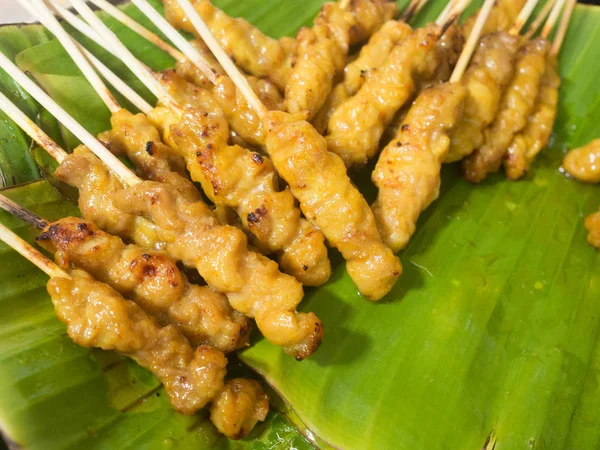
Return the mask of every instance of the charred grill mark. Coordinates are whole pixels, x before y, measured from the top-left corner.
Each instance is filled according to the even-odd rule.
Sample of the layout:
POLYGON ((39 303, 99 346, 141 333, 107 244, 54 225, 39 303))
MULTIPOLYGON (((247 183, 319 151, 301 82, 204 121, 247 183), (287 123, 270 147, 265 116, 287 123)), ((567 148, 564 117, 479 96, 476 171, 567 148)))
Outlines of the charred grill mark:
POLYGON ((267 215, 267 211, 264 205, 263 205, 259 208, 258 208, 254 211, 249 213, 247 219, 250 227, 252 224, 256 224, 262 220, 267 215))
POLYGON ((264 160, 264 158, 258 153, 253 153, 252 156, 253 161, 258 164, 263 164, 264 160))
POLYGON ((150 156, 152 156, 154 155, 154 145, 153 141, 149 141, 146 143, 145 150, 150 156))
POLYGON ((84 242, 95 236, 96 233, 90 228, 89 223, 81 222, 74 227, 58 223, 51 224, 47 229, 38 235, 35 239, 37 242, 49 241, 53 242, 58 248, 64 248, 73 243, 79 243, 84 242))

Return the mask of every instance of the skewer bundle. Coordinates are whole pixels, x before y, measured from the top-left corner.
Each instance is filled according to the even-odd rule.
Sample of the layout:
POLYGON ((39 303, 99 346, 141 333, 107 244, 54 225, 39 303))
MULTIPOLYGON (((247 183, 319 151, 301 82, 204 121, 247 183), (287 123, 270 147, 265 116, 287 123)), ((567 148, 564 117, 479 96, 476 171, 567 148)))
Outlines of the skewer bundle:
MULTIPOLYGON (((225 381, 225 353, 247 345, 248 318, 253 318, 264 336, 300 361, 318 349, 324 327, 314 314, 295 311, 303 296, 302 284, 317 286, 326 282, 331 272, 325 242, 337 248, 346 260, 349 273, 362 295, 376 301, 389 292, 403 269, 394 253, 407 243, 420 212, 438 196, 441 164, 470 154, 493 140, 483 128, 495 126, 496 114, 514 115, 510 93, 519 89, 519 65, 499 75, 487 73, 482 67, 498 53, 503 38, 489 34, 504 31, 511 13, 487 0, 476 19, 459 28, 455 23, 468 2, 452 1, 435 23, 412 31, 406 23, 425 3, 414 0, 399 21, 392 20, 397 10, 389 3, 377 0, 359 0, 327 4, 311 28, 302 30, 296 39, 272 40, 242 20, 230 18, 206 1, 171 0, 165 3, 167 19, 197 34, 204 43, 191 46, 144 0, 132 0, 174 43, 168 44, 103 0, 93 2, 176 59, 178 69, 157 74, 138 61, 82 0, 71 1, 85 21, 45 0, 20 0, 59 39, 112 114, 112 129, 94 138, 1 53, 0 66, 84 143, 69 156, 0 94, 0 107, 59 162, 58 178, 78 188, 83 219, 66 218, 50 224, 2 198, 0 205, 43 230, 38 240, 66 270, 75 264, 78 270, 63 271, 5 232, 3 236, 52 276, 48 287, 60 319, 67 323, 70 336, 79 344, 120 351, 154 372, 166 386, 175 408, 189 415, 210 402, 212 420, 220 431, 235 439, 246 435, 266 414, 269 400, 256 382, 239 379, 225 381), (148 104, 64 32, 52 13, 52 8, 87 36, 122 60, 158 99, 156 107, 148 104), (372 178, 381 192, 372 210, 348 177, 347 166, 362 164, 376 155, 385 129, 399 113, 403 118, 398 133, 382 152, 372 178), (497 83, 487 117, 481 119, 482 101, 475 86, 486 78, 497 83), (98 74, 143 112, 137 115, 122 108, 98 74), (209 286, 192 285, 177 267, 177 261, 197 270, 209 286), (442 43, 447 32, 463 35, 467 43, 450 51, 442 43), (102 323, 92 309, 97 300, 119 323, 102 323), (456 155, 457 142, 475 135, 470 151, 456 155), (247 234, 260 252, 277 255, 280 265, 248 247, 247 234), (177 355, 164 359, 165 342, 176 342, 177 355), (93 339, 77 334, 88 325, 99 329, 93 339), (126 154, 136 168, 133 174, 115 155, 126 154), (355 60, 348 56, 352 47, 366 42, 355 60), (207 205, 186 172, 215 206, 207 205), (116 326, 127 339, 119 340, 109 331, 116 326), (248 74, 243 75, 223 47, 248 74), (447 67, 455 67, 450 81, 447 67), (459 133, 464 123, 470 131, 459 133)), ((506 145, 512 149, 505 163, 509 177, 526 170, 549 136, 539 131, 553 121, 556 103, 540 92, 557 91, 551 59, 559 51, 560 31, 552 50, 545 40, 540 51, 542 65, 534 78, 522 122, 535 110, 538 118, 514 127, 506 145), (513 161, 516 153, 522 154, 517 168, 513 161)), ((529 0, 517 18, 511 34, 518 34, 537 2, 529 0)), ((542 35, 546 40, 564 4, 556 0, 542 35)), ((509 45, 507 67, 514 62, 509 45)), ((570 11, 567 7, 562 23, 566 25, 570 11)), ((515 55, 519 39, 513 37, 515 55)))

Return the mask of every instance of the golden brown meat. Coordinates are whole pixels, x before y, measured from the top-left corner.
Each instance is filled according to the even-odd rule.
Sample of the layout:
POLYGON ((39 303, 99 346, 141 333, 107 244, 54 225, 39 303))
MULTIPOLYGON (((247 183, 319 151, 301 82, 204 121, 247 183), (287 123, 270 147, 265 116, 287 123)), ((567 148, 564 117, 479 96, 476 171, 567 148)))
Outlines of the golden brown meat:
POLYGON ((351 0, 348 7, 354 17, 354 25, 350 31, 350 38, 349 45, 354 46, 362 44, 368 40, 374 33, 382 27, 384 23, 390 20, 396 16, 398 12, 396 2, 388 0, 351 0))
POLYGON ((125 153, 135 166, 138 174, 141 178, 167 183, 176 188, 179 193, 191 201, 197 200, 201 198, 200 194, 194 185, 185 175, 185 163, 181 156, 161 142, 158 130, 150 121, 146 115, 139 113, 135 115, 124 109, 122 109, 111 115, 111 123, 112 129, 99 135, 99 139, 115 153, 125 153))
POLYGON ((201 201, 189 202, 168 185, 150 181, 144 181, 115 194, 114 203, 126 212, 147 217, 155 224, 158 236, 166 245, 167 251, 189 267, 195 268, 211 287, 226 294, 232 307, 243 314, 256 320, 257 325, 265 337, 274 344, 283 346, 285 351, 300 360, 315 352, 322 338, 322 324, 313 313, 298 313, 296 307, 303 297, 302 286, 296 279, 280 272, 276 263, 261 255, 248 250, 246 235, 237 228, 219 225, 209 207, 201 201))
POLYGON ((481 147, 484 141, 483 131, 496 117, 500 104, 502 94, 514 76, 514 63, 519 44, 519 38, 504 32, 485 35, 481 40, 469 66, 461 79, 461 83, 468 89, 464 112, 461 118, 449 135, 451 139, 450 148, 445 162, 452 162, 457 161, 472 153, 475 149, 481 147))
POLYGON ((586 183, 600 183, 600 139, 594 139, 585 146, 569 151, 563 161, 563 167, 570 175, 579 181, 586 183))
POLYGON ((484 130, 484 144, 463 161, 462 168, 465 178, 476 184, 486 177, 488 173, 498 171, 503 158, 514 136, 526 126, 527 119, 534 109, 542 75, 545 71, 547 55, 549 50, 549 43, 545 39, 539 38, 524 44, 519 51, 516 64, 515 75, 512 80, 502 98, 498 114, 490 126, 484 130))
POLYGON ((315 286, 323 284, 329 279, 331 269, 323 234, 303 218, 289 189, 280 190, 278 178, 270 160, 258 153, 254 153, 236 145, 228 145, 229 129, 224 117, 189 109, 178 123, 170 127, 171 139, 187 162, 192 178, 200 183, 209 199, 217 205, 232 207, 241 219, 244 229, 249 230, 267 250, 280 254, 280 265, 285 272, 294 276, 304 285, 315 286))
POLYGON ((64 268, 75 266, 84 270, 101 282, 106 283, 123 295, 132 299, 147 312, 158 318, 161 324, 171 323, 185 335, 194 346, 208 344, 226 353, 248 345, 249 323, 245 317, 231 308, 224 296, 209 288, 190 284, 187 278, 178 268, 175 261, 165 252, 156 251, 133 245, 125 245, 121 239, 103 232, 92 223, 77 218, 69 217, 48 224, 36 240, 44 248, 54 253, 57 263, 64 268))
POLYGON ((79 193, 78 205, 83 217, 94 223, 101 229, 109 233, 134 242, 143 247, 162 248, 162 244, 156 236, 154 224, 144 218, 123 212, 114 206, 112 199, 114 194, 124 188, 116 176, 88 149, 84 146, 79 146, 62 162, 55 172, 55 176, 60 180, 78 189, 79 193))
POLYGON ((258 382, 254 380, 237 378, 230 380, 226 383, 225 387, 213 401, 210 408, 210 414, 211 420, 220 432, 233 439, 240 439, 248 435, 258 421, 264 421, 269 409, 269 399, 258 382))
MULTIPOLYGON (((255 146, 264 146, 265 137, 259 118, 233 83, 227 76, 219 76, 215 85, 210 84, 209 87, 194 84, 194 79, 187 74, 181 74, 179 67, 176 72, 171 69, 162 72, 160 80, 172 97, 176 99, 179 104, 196 108, 208 112, 224 114, 230 124, 232 130, 246 142, 255 146)), ((247 78, 250 85, 264 105, 270 110, 283 109, 283 99, 276 86, 270 81, 249 76, 247 78)))
POLYGON ((385 64, 365 82, 356 95, 340 105, 332 114, 329 123, 327 141, 328 149, 341 156, 348 167, 355 165, 363 165, 377 153, 380 140, 385 129, 390 123, 396 113, 414 94, 416 87, 415 82, 417 78, 430 78, 435 72, 438 61, 437 41, 441 30, 434 23, 414 31, 393 50, 385 64))
POLYGON ((399 260, 381 240, 372 212, 365 200, 349 178, 342 160, 336 155, 327 151, 325 139, 307 122, 299 115, 293 115, 282 112, 270 112, 265 118, 264 122, 267 133, 267 149, 279 174, 289 185, 294 197, 298 199, 305 217, 319 228, 330 243, 338 248, 347 262, 347 270, 361 293, 371 300, 379 299, 388 293, 401 273, 401 266, 399 260))
POLYGON ((188 341, 173 326, 159 327, 154 320, 135 303, 127 300, 107 285, 95 280, 85 272, 75 270, 71 272, 72 279, 52 277, 46 286, 52 298, 58 318, 67 324, 67 333, 77 344, 87 347, 97 347, 106 350, 115 350, 132 358, 142 366, 152 371, 164 385, 174 408, 185 414, 193 414, 205 405, 223 389, 227 362, 222 352, 208 346, 200 346, 194 351, 188 341))
MULTIPOLYGON (((556 67, 556 61, 550 55, 546 64, 546 70, 542 77, 534 112, 528 117, 526 127, 514 138, 505 155, 503 162, 506 174, 511 179, 515 180, 521 178, 529 169, 537 154, 546 146, 551 134, 558 107, 558 91, 560 84, 560 79, 556 67)), ((597 175, 600 183, 600 168, 597 175)), ((600 150, 597 155, 600 157, 600 150)))
POLYGON ((585 226, 588 231, 588 240, 589 244, 600 250, 600 211, 592 214, 586 218, 585 222, 585 226))
POLYGON ((356 94, 365 81, 385 63, 393 48, 411 32, 411 28, 405 23, 391 19, 372 35, 367 44, 362 47, 358 56, 355 60, 347 64, 344 70, 344 79, 335 86, 321 109, 311 121, 320 134, 325 132, 331 115, 336 108, 350 97, 356 94))
POLYGON ((426 208, 438 197, 441 180, 440 173, 442 163, 448 152, 450 142, 448 131, 452 129, 460 118, 467 93, 466 88, 460 83, 443 83, 424 90, 413 103, 396 138, 387 145, 380 156, 372 176, 373 182, 379 189, 377 199, 373 205, 373 211, 383 239, 396 252, 405 247, 414 232, 419 215, 426 208))
MULTIPOLYGON (((175 63, 175 71, 181 76, 198 87, 201 87, 207 89, 212 89, 212 83, 206 76, 194 63, 187 59, 175 63)), ((210 50, 202 40, 195 39, 189 42, 207 62, 215 74, 220 75, 225 75, 225 71, 210 50)))
MULTIPOLYGON (((276 40, 269 37, 243 19, 239 18, 233 19, 212 5, 209 0, 195 0, 192 4, 220 44, 233 60, 246 72, 260 78, 267 78, 274 82, 280 90, 284 90, 292 65, 292 61, 296 44, 293 38, 286 37, 276 40)), ((187 19, 177 0, 163 0, 166 19, 176 27, 192 33, 197 33, 194 27, 187 19)))

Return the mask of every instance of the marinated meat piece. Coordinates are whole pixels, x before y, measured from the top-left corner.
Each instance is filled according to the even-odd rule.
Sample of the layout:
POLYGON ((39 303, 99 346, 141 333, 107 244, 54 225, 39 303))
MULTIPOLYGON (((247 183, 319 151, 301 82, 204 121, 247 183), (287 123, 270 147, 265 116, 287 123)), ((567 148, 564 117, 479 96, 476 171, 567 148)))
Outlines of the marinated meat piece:
POLYGON ((182 197, 170 186, 152 181, 144 181, 116 194, 114 201, 118 207, 129 213, 148 217, 155 224, 157 233, 169 253, 189 267, 195 268, 211 287, 226 294, 232 307, 248 317, 255 318, 257 325, 265 337, 274 344, 283 346, 285 351, 300 360, 315 352, 322 338, 322 324, 313 313, 298 313, 296 307, 303 297, 302 286, 292 277, 279 272, 277 264, 263 256, 248 250, 246 235, 240 230, 230 226, 220 226, 209 207, 201 201, 191 202, 182 197))
POLYGON ((248 229, 267 250, 286 256, 280 258, 281 267, 285 272, 294 276, 303 284, 313 286, 321 285, 329 279, 331 268, 322 233, 300 216, 300 212, 289 189, 282 190, 278 189, 278 179, 271 162, 268 158, 235 145, 228 145, 229 129, 225 119, 217 115, 201 113, 197 110, 188 110, 177 124, 171 126, 171 138, 186 160, 193 179, 201 183, 204 191, 214 204, 233 208, 241 219, 244 229, 248 229))
POLYGON ((121 182, 91 151, 84 146, 78 146, 60 165, 55 172, 55 176, 60 180, 78 189, 79 193, 78 205, 83 217, 94 223, 101 229, 109 233, 134 242, 143 247, 162 248, 162 244, 156 236, 154 224, 145 218, 125 213, 114 206, 112 199, 114 194, 124 188, 121 182))
POLYGON ((205 286, 192 285, 178 268, 175 262, 168 254, 134 245, 125 245, 121 239, 103 232, 92 223, 77 218, 69 217, 50 223, 36 239, 41 246, 55 254, 57 265, 67 269, 73 264, 89 273, 100 282, 106 283, 121 294, 132 299, 147 312, 158 318, 160 323, 175 325, 194 346, 207 344, 227 353, 248 345, 249 323, 245 317, 232 309, 224 296, 205 286))
POLYGON ((434 23, 422 28, 416 29, 407 38, 394 48, 386 63, 364 83, 356 95, 340 105, 332 114, 329 123, 327 141, 328 149, 342 157, 347 166, 364 165, 371 158, 376 155, 383 132, 390 123, 396 113, 413 95, 416 89, 416 78, 431 78, 435 72, 438 62, 437 41, 441 30, 434 23))
POLYGON ((201 346, 194 350, 186 339, 171 325, 162 328, 134 302, 126 300, 109 286, 95 280, 85 272, 75 270, 71 272, 72 279, 52 277, 47 285, 59 319, 67 324, 67 332, 73 341, 85 347, 96 347, 106 350, 115 350, 133 359, 142 366, 152 371, 164 385, 174 408, 181 412, 190 415, 202 408, 223 389, 227 362, 222 352, 208 346, 201 346))
POLYGON ((582 147, 572 150, 567 154, 563 161, 563 167, 569 174, 579 181, 587 183, 600 183, 600 139, 596 139, 582 147))
POLYGON ((401 266, 399 260, 382 242, 372 213, 366 201, 350 180, 342 160, 336 155, 327 151, 326 140, 300 115, 293 115, 282 112, 269 112, 265 118, 264 123, 267 134, 266 147, 279 174, 288 184, 295 198, 299 200, 301 208, 306 218, 322 231, 328 241, 340 251, 347 262, 347 270, 361 293, 371 300, 379 299, 388 293, 401 273, 401 266))
POLYGON ((519 45, 519 38, 504 32, 499 32, 483 36, 469 66, 460 81, 468 90, 464 112, 461 118, 449 135, 451 139, 450 148, 445 162, 452 162, 460 160, 482 146, 484 141, 483 131, 495 118, 499 108, 502 95, 504 91, 513 78, 515 58, 519 45))
POLYGON ((373 211, 383 239, 395 251, 399 251, 406 246, 415 229, 419 214, 438 197, 441 180, 440 175, 441 165, 447 154, 450 144, 448 133, 456 124, 460 117, 468 90, 460 83, 443 83, 424 90, 417 98, 410 109, 396 138, 388 144, 382 152, 372 176, 373 182, 379 189, 378 196, 373 206, 373 211))
POLYGON ((291 113, 305 113, 310 120, 321 108, 332 90, 333 82, 343 70, 349 48, 350 30, 355 24, 354 17, 350 11, 342 7, 337 3, 326 3, 315 20, 312 28, 303 28, 298 32, 297 41, 297 48, 293 67, 285 88, 285 109, 291 113))
MULTIPOLYGON (((551 134, 558 107, 558 90, 560 86, 560 78, 557 72, 556 63, 553 57, 549 56, 546 66, 546 70, 542 78, 537 100, 533 114, 528 117, 526 126, 523 131, 516 136, 508 149, 503 162, 506 174, 511 179, 515 180, 521 178, 529 169, 534 159, 547 144, 551 134)), ((600 169, 597 176, 600 183, 600 169)))
POLYGON ((200 194, 194 185, 185 175, 185 163, 181 156, 162 143, 157 129, 144 114, 140 113, 135 115, 124 109, 122 109, 111 116, 112 129, 99 135, 99 140, 104 141, 111 150, 123 151, 133 163, 139 176, 143 178, 166 183, 176 188, 179 193, 191 201, 197 200, 201 198, 200 194))
POLYGON ((588 231, 588 242, 598 250, 600 250, 600 211, 589 215, 585 221, 585 226, 588 231))
MULTIPOLYGON (((243 19, 239 18, 233 19, 212 5, 209 0, 197 0, 192 2, 195 8, 220 44, 233 60, 237 64, 246 72, 260 78, 267 78, 274 82, 280 90, 284 89, 292 67, 292 62, 296 44, 293 38, 286 37, 276 40, 269 37, 243 19)), ((166 19, 177 28, 193 33, 198 33, 186 17, 177 0, 163 0, 166 19)))
POLYGON ((269 409, 269 399, 258 382, 254 380, 246 379, 232 379, 227 382, 224 388, 220 393, 213 401, 210 408, 210 414, 211 420, 219 431, 233 439, 240 439, 248 435, 258 421, 264 421, 269 409))
POLYGON ((547 55, 549 50, 549 43, 545 39, 539 38, 524 44, 519 51, 516 64, 515 75, 502 98, 498 114, 492 123, 484 132, 484 144, 463 161, 462 168, 465 178, 474 183, 480 182, 488 173, 498 171, 503 158, 515 135, 521 131, 527 124, 527 119, 533 112, 542 76, 545 71, 547 55))
POLYGON ((344 79, 335 86, 321 109, 312 120, 313 125, 320 133, 324 134, 331 115, 336 108, 350 97, 356 94, 365 81, 383 65, 394 47, 400 42, 412 31, 410 27, 402 22, 394 20, 390 20, 374 33, 366 45, 362 47, 358 56, 355 60, 347 64, 344 70, 344 79))

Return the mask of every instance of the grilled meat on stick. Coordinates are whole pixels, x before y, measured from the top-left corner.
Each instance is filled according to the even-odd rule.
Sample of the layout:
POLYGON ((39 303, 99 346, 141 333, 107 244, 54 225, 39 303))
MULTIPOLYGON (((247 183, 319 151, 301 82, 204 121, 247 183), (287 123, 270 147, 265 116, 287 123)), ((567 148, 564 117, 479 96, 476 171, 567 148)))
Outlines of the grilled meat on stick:
MULTIPOLYGON (((209 344, 224 352, 229 352, 247 345, 249 325, 247 319, 230 307, 225 297, 209 288, 190 284, 184 274, 180 272, 174 260, 164 252, 133 245, 126 245, 117 237, 104 232, 91 222, 75 218, 68 218, 49 223, 22 209, 0 195, 0 206, 44 231, 37 239, 43 247, 55 253, 60 266, 69 267, 71 262, 86 270, 124 295, 131 297, 147 311, 160 317, 162 323, 169 322, 177 326, 194 345, 209 344)), ((53 147, 66 158, 66 153, 36 126, 30 123, 25 115, 18 110, 4 95, 0 93, 0 108, 12 118, 34 139, 47 149, 53 147)), ((107 179, 105 166, 100 166, 100 161, 88 150, 78 149, 76 159, 67 158, 62 162, 70 164, 77 160, 99 164, 87 177, 100 180, 98 191, 102 190, 102 181, 107 179)), ((122 224, 128 223, 134 229, 131 218, 113 207, 108 197, 108 212, 101 201, 95 212, 101 217, 113 211, 117 213, 122 224)), ((80 196, 84 196, 87 192, 81 191, 80 196)), ((82 171, 89 169, 83 165, 82 171)), ((82 204, 89 206, 89 201, 82 204)))
POLYGON ((293 67, 290 73, 285 89, 285 109, 291 113, 306 113, 310 121, 321 108, 332 90, 333 83, 343 71, 351 42, 362 42, 372 34, 371 17, 363 12, 369 8, 378 10, 376 24, 378 25, 392 18, 396 11, 393 4, 383 0, 353 0, 346 8, 339 3, 326 3, 314 21, 313 28, 302 28, 297 34, 297 44, 293 67))
MULTIPOLYGON (((208 133, 197 130, 199 134, 182 135, 176 140, 171 138, 170 125, 179 123, 183 115, 196 115, 217 123, 223 122, 221 109, 210 92, 203 88, 190 85, 171 70, 159 75, 159 80, 174 100, 183 101, 185 105, 202 107, 202 113, 188 108, 184 110, 159 107, 148 111, 148 118, 143 115, 134 116, 120 109, 112 118, 113 130, 102 137, 115 149, 124 147, 133 160, 152 160, 162 155, 148 155, 148 143, 157 141, 158 135, 148 119, 160 127, 165 140, 172 148, 183 155, 195 180, 200 181, 206 193, 217 206, 233 208, 240 217, 243 226, 257 238, 257 244, 266 251, 278 253, 283 269, 307 285, 320 285, 328 280, 331 270, 323 235, 308 222, 300 217, 300 213, 289 190, 280 191, 274 170, 268 160, 237 145, 229 146, 226 139, 217 147, 208 133)), ((230 113, 249 128, 263 130, 249 115, 243 114, 240 120, 240 113, 248 109, 247 102, 236 93, 235 85, 227 77, 219 76, 214 81, 217 92, 221 86, 231 85, 223 95, 236 97, 219 102, 225 108, 227 103, 234 103, 230 113)), ((187 181, 191 188, 183 192, 190 201, 197 199, 186 194, 194 187, 187 181)), ((161 181, 172 181, 161 176, 150 179, 161 181)), ((138 2, 138 6, 148 11, 145 4, 138 2)), ((156 149, 167 148, 159 142, 156 149)), ((174 185, 181 191, 179 182, 174 185)))
POLYGON ((339 105, 355 94, 369 77, 373 74, 384 64, 393 48, 410 34, 412 29, 402 21, 390 20, 372 35, 367 44, 362 47, 358 56, 355 60, 347 64, 343 73, 343 80, 334 86, 323 106, 313 119, 312 123, 321 134, 325 133, 331 115, 339 105))
POLYGON ((67 272, 58 267, 7 228, 0 224, 0 238, 51 277, 47 285, 58 318, 67 325, 67 332, 70 338, 79 345, 116 351, 135 360, 139 365, 152 371, 164 385, 172 405, 181 413, 192 415, 211 401, 211 418, 221 432, 232 433, 230 437, 239 437, 259 420, 264 420, 268 410, 268 398, 257 383, 234 379, 224 383, 227 361, 223 353, 209 346, 201 346, 194 350, 184 336, 173 326, 159 327, 155 320, 135 303, 125 299, 109 286, 94 279, 86 272, 75 269, 67 272), (245 394, 254 401, 245 408, 238 408, 239 401, 229 393, 233 388, 239 396, 245 394), (222 423, 238 422, 239 427, 223 427, 222 423))
MULTIPOLYGON (((236 228, 219 225, 210 210, 203 202, 185 200, 173 187, 157 182, 139 180, 99 143, 31 81, 4 55, 0 55, 2 66, 25 88, 74 132, 78 137, 106 159, 129 187, 116 193, 125 206, 131 207, 131 201, 139 203, 132 209, 139 213, 145 212, 159 223, 152 223, 160 243, 172 254, 178 254, 187 263, 198 270, 208 284, 225 293, 233 307, 244 309, 239 311, 256 319, 258 326, 270 341, 285 347, 286 351, 301 359, 309 355, 318 347, 322 334, 321 322, 314 315, 295 312, 295 306, 303 299, 302 287, 294 278, 280 273, 276 263, 247 249, 246 235, 236 228), (151 203, 164 204, 163 198, 170 202, 168 210, 158 211, 151 203)), ((85 174, 62 172, 74 186, 82 184, 85 174)), ((96 20, 96 16, 80 1, 74 3, 96 20)))
MULTIPOLYGON (((312 31, 299 33, 298 44, 295 39, 287 37, 276 40, 268 37, 241 18, 233 19, 212 5, 209 0, 194 1, 194 8, 206 23, 220 44, 235 62, 246 72, 260 78, 267 78, 274 82, 282 91, 286 89, 296 62, 324 50, 327 57, 333 56, 331 50, 339 51, 340 47, 334 42, 325 42, 330 36, 334 37, 334 41, 341 42, 340 28, 325 26, 317 36, 312 31), (303 45, 303 49, 297 49, 299 45, 303 45)), ((349 30, 348 41, 350 46, 359 44, 367 40, 373 32, 379 28, 381 24, 395 15, 397 10, 394 3, 383 0, 353 0, 348 7, 354 25, 349 30)), ((195 29, 186 17, 176 0, 164 0, 166 19, 176 27, 194 33, 195 29)), ((341 12, 338 4, 330 3, 324 9, 332 7, 341 12)), ((320 71, 320 67, 312 65, 320 71)))
MULTIPOLYGON (((478 41, 482 29, 493 6, 494 0, 486 0, 465 47, 458 61, 450 82, 437 84, 422 91, 411 106, 397 135, 382 151, 372 176, 373 182, 378 188, 378 196, 372 207, 381 233, 386 243, 395 251, 402 249, 408 242, 414 232, 417 220, 421 212, 438 197, 441 180, 440 174, 441 166, 447 155, 450 147, 450 132, 460 120, 469 91, 460 81, 462 74, 478 41)), ((479 48, 480 53, 485 53, 487 47, 479 48)))
POLYGON ((211 50, 262 119, 267 135, 266 147, 276 169, 281 176, 289 185, 293 195, 298 199, 304 215, 318 227, 329 241, 338 248, 346 259, 348 271, 361 293, 370 299, 377 300, 389 291, 402 271, 399 261, 382 242, 369 206, 348 177, 342 159, 327 151, 325 139, 302 116, 276 111, 268 111, 249 87, 245 79, 224 53, 204 23, 187 0, 180 0, 180 4, 189 18, 211 50))
POLYGON ((541 79, 546 69, 548 52, 550 48, 549 42, 542 38, 537 38, 524 44, 518 52, 514 77, 502 98, 498 114, 494 120, 484 132, 484 144, 465 159, 462 164, 462 169, 466 179, 475 183, 480 182, 488 173, 497 171, 500 167, 503 158, 515 135, 521 131, 527 124, 527 119, 534 109, 541 79))

